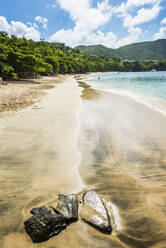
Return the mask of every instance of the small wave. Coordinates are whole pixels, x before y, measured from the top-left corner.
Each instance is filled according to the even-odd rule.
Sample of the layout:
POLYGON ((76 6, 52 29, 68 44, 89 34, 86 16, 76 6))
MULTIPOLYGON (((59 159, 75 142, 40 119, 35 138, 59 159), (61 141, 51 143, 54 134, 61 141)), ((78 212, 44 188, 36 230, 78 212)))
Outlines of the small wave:
POLYGON ((94 82, 86 80, 85 80, 93 89, 111 93, 120 95, 129 97, 138 102, 145 105, 150 108, 156 111, 165 116, 166 116, 166 102, 163 101, 156 97, 149 96, 145 94, 143 95, 135 94, 132 92, 127 90, 111 88, 103 88, 96 86, 96 84, 94 82))
POLYGON ((166 116, 166 107, 160 102, 154 97, 154 98, 147 96, 143 95, 144 96, 136 95, 135 93, 135 95, 131 92, 124 90, 123 92, 119 90, 118 92, 118 90, 110 89, 100 89, 101 91, 110 92, 114 94, 116 94, 129 97, 138 102, 145 105, 150 108, 160 113, 165 116, 166 116), (158 101, 156 104, 156 101, 154 104, 154 100, 158 101), (151 101, 148 101, 149 100, 151 101))

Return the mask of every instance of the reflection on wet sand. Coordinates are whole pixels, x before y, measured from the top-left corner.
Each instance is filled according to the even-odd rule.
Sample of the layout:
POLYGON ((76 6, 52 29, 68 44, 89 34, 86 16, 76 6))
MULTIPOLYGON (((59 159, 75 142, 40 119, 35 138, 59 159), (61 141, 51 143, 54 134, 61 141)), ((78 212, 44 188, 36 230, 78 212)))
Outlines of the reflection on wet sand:
POLYGON ((100 97, 100 95, 98 91, 94 89, 91 88, 91 86, 82 81, 78 80, 79 87, 83 88, 82 89, 82 93, 81 95, 82 99, 91 100, 99 99, 100 97))
POLYGON ((164 117, 129 98, 107 93, 103 93, 95 90, 83 82, 79 82, 79 88, 74 80, 70 79, 50 90, 48 95, 42 102, 7 119, 0 121, 0 144, 1 148, 0 159, 0 247, 5 248, 86 248, 111 248, 134 247, 138 248, 157 247, 166 247, 166 223, 165 219, 166 207, 166 196, 165 183, 166 169, 165 165, 166 159, 166 131, 166 121, 164 117), (57 236, 44 243, 33 244, 25 232, 23 226, 23 219, 28 215, 31 208, 45 204, 49 205, 50 201, 55 200, 58 193, 68 194, 84 190, 93 189, 100 193, 106 201, 113 205, 116 226, 113 235, 106 235, 79 221, 71 225, 57 236), (83 105, 80 98, 81 93, 83 105))
MULTIPOLYGON (((116 242, 114 237, 110 236, 105 239, 106 244, 110 243, 110 247, 116 247, 121 240, 121 247, 136 247, 140 248, 149 247, 166 247, 166 218, 165 214, 166 204, 166 192, 165 188, 166 170, 166 131, 166 119, 159 114, 138 103, 127 97, 119 96, 115 94, 94 91, 101 97, 96 98, 92 101, 86 95, 85 90, 89 89, 86 85, 83 92, 84 108, 81 114, 81 128, 79 140, 79 146, 82 156, 82 161, 80 167, 80 173, 87 187, 95 190, 104 196, 105 199, 115 204, 119 210, 122 229, 116 231, 116 242)), ((97 238, 95 234, 92 234, 97 243, 97 238)))

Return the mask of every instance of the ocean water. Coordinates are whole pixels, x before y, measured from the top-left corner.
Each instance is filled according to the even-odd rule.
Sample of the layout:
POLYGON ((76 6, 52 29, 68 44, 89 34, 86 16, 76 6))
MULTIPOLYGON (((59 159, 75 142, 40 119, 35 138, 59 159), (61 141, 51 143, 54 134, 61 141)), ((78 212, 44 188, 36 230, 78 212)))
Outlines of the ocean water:
POLYGON ((158 111, 164 115, 166 115, 166 71, 158 72, 157 71, 153 72, 129 72, 113 73, 91 74, 86 76, 86 80, 93 88, 118 94, 125 95, 134 99, 135 100, 147 105, 148 107, 152 108, 156 111, 158 111))

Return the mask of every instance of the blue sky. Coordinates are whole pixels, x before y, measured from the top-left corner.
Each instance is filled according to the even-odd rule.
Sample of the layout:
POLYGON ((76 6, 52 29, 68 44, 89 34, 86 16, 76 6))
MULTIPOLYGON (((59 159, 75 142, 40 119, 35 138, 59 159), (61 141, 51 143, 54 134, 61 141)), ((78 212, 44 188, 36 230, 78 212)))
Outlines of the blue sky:
POLYGON ((113 48, 136 42, 166 38, 166 0, 13 0, 0 0, 0 30, 8 32, 9 35, 15 34, 19 37, 25 37, 28 39, 39 40, 42 38, 49 41, 63 42, 72 47, 83 44, 85 45, 100 44, 113 48))

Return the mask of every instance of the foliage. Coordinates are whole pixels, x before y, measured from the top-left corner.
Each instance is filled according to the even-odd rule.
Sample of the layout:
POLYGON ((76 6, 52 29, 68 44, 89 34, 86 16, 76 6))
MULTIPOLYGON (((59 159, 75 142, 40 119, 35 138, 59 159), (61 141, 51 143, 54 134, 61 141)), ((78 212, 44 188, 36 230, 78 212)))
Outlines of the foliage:
POLYGON ((13 34, 10 38, 6 32, 0 32, 0 76, 6 79, 15 79, 20 78, 35 77, 39 75, 47 75, 60 73, 64 74, 69 73, 81 73, 94 72, 117 71, 146 71, 154 69, 159 70, 166 70, 166 61, 155 62, 151 61, 145 61, 141 62, 137 61, 123 61, 115 56, 109 57, 102 54, 103 47, 99 50, 100 56, 97 56, 80 53, 77 48, 74 49, 67 46, 63 43, 58 43, 43 41, 34 42, 33 40, 28 40, 24 38, 19 38, 14 35, 13 34))

